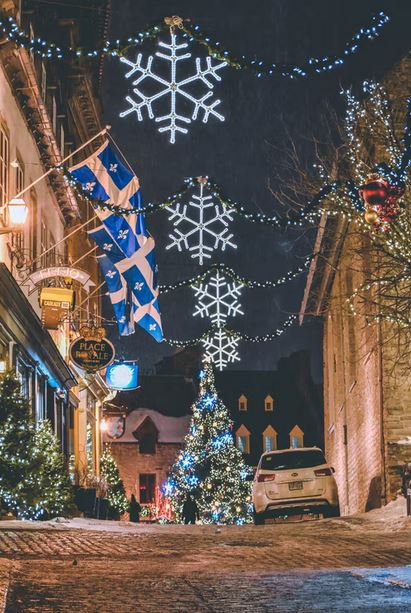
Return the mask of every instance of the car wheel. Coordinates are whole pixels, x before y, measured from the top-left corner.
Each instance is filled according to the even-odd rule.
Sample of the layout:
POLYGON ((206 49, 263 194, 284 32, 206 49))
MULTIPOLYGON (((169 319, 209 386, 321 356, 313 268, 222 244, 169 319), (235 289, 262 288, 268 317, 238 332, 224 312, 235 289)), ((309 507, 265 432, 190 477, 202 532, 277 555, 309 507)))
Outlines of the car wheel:
POLYGON ((334 507, 328 507, 328 508, 324 510, 323 515, 325 517, 340 517, 340 507, 338 506, 334 507))
POLYGON ((253 517, 255 526, 256 525, 263 525, 265 524, 265 520, 264 516, 260 513, 258 513, 254 512, 253 517))

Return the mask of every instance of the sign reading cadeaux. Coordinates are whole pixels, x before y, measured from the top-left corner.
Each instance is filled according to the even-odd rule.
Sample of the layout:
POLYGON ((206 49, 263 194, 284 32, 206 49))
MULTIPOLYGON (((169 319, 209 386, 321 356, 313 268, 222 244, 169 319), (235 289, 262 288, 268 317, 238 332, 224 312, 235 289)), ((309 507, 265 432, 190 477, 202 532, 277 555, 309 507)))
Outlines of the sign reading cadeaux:
POLYGON ((104 337, 104 329, 100 328, 83 329, 79 330, 82 335, 71 343, 69 350, 70 359, 80 368, 88 372, 96 372, 105 368, 113 362, 115 355, 115 349, 111 342, 104 337))

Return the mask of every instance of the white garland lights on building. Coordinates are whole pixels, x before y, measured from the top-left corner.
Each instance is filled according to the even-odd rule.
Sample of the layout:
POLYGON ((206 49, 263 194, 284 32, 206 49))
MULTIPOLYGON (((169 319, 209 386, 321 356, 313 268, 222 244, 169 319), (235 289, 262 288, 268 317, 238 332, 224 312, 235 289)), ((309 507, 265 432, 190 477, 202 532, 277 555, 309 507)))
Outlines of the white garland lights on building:
POLYGON ((175 233, 169 235, 171 242, 165 249, 176 247, 180 251, 186 249, 191 253, 191 257, 198 260, 199 265, 203 264, 205 258, 211 258, 211 253, 219 248, 224 252, 227 246, 237 248, 236 244, 232 242, 233 234, 229 234, 228 224, 233 218, 234 210, 226 208, 222 203, 215 204, 212 196, 204 194, 207 179, 199 178, 199 184, 198 193, 193 195, 187 206, 180 203, 166 209, 172 213, 169 218, 173 223, 175 233), (180 224, 182 229, 178 228, 180 224))
POLYGON ((134 94, 137 100, 130 95, 126 96, 126 101, 130 104, 129 108, 119 114, 121 119, 135 112, 139 121, 143 121, 142 109, 146 108, 149 118, 163 125, 157 130, 170 133, 170 143, 175 144, 176 132, 184 134, 188 133, 187 125, 199 118, 199 112, 202 111, 202 123, 207 123, 210 115, 224 122, 224 116, 215 109, 222 102, 218 99, 212 101, 214 85, 212 80, 221 81, 218 71, 226 66, 228 62, 222 61, 213 65, 213 60, 209 55, 205 59, 205 68, 201 67, 202 59, 197 57, 195 61, 195 71, 190 75, 182 78, 178 77, 178 63, 191 58, 191 52, 179 53, 188 47, 188 43, 178 43, 176 33, 171 28, 170 35, 170 44, 160 41, 159 46, 170 53, 165 53, 158 51, 148 57, 146 64, 142 65, 143 53, 138 53, 135 63, 123 56, 119 60, 132 68, 124 75, 127 79, 137 74, 137 78, 132 82, 134 94), (169 109, 167 113, 159 116, 153 107, 154 103, 165 97, 169 99, 169 109), (157 61, 153 67, 155 57, 167 62, 169 73, 167 77, 162 76, 162 71, 157 72, 157 61), (196 97, 190 90, 190 85, 194 83, 201 84, 203 92, 196 97), (157 91, 152 94, 145 93, 148 89, 142 89, 148 80, 147 86, 158 85, 157 91), (193 106, 190 115, 183 108, 188 105, 193 106), (177 111, 177 101, 180 97, 180 105, 177 111))

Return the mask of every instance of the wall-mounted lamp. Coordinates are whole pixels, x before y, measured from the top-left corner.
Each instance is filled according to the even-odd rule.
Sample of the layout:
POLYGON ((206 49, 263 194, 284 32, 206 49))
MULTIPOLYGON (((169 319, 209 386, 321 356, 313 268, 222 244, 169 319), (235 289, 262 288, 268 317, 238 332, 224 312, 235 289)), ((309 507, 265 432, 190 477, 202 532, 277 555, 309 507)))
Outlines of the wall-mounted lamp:
POLYGON ((8 214, 9 221, 11 226, 4 227, 0 227, 0 234, 6 234, 22 230, 27 218, 28 212, 28 208, 23 198, 15 198, 10 200, 8 204, 0 208, 0 211, 2 215, 4 220, 6 211, 8 214))

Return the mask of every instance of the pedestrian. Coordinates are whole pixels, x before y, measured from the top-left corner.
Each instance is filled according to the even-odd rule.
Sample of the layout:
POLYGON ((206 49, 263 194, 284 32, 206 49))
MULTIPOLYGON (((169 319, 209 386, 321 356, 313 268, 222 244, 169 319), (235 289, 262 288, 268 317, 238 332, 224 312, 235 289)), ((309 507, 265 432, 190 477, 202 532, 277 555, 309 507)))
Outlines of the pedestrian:
POLYGON ((199 514, 199 510, 195 500, 192 499, 190 494, 187 494, 186 502, 185 500, 182 511, 182 517, 185 524, 195 524, 196 520, 200 520, 199 514))
POLYGON ((131 523, 132 522, 138 523, 140 520, 141 506, 137 500, 136 499, 134 494, 131 495, 129 511, 130 519, 131 523))

